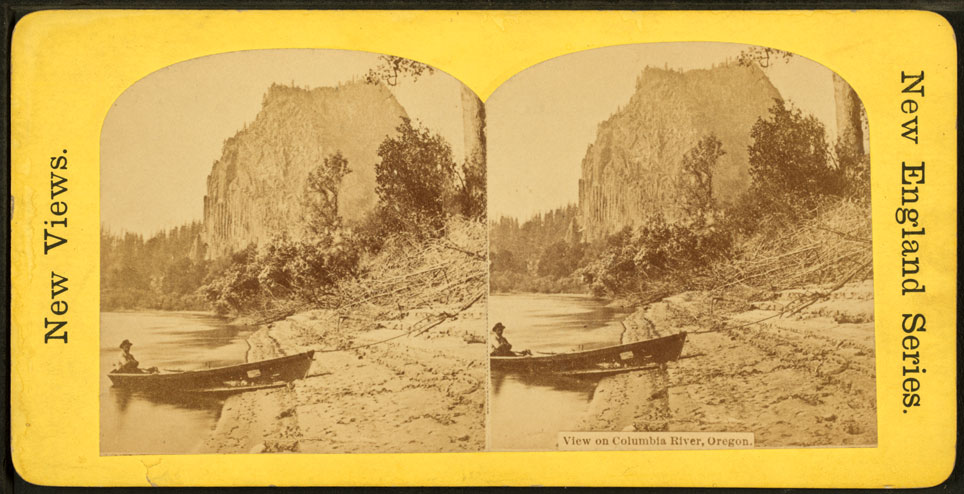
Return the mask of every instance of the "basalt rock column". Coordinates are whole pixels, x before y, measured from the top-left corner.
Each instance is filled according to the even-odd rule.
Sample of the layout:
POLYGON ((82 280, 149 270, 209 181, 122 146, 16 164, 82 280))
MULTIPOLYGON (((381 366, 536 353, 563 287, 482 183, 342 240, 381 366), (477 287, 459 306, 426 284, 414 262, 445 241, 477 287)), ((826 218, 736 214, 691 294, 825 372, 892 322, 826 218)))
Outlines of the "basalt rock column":
POLYGON ((751 142, 750 131, 757 119, 768 116, 768 111, 780 94, 759 67, 727 64, 715 68, 685 71, 645 68, 637 79, 635 92, 628 102, 598 126, 595 142, 590 145, 582 162, 582 175, 579 184, 580 224, 587 242, 597 240, 625 226, 637 226, 650 215, 661 214, 668 222, 679 219, 676 184, 682 156, 703 137, 713 134, 721 141, 725 152, 713 172, 713 189, 715 198, 724 203, 731 201, 748 188, 750 182, 747 149, 751 142))
POLYGON ((310 89, 272 84, 264 96, 261 110, 255 120, 224 142, 222 155, 214 164, 207 180, 207 193, 204 199, 204 225, 200 250, 209 258, 220 257, 242 249, 252 243, 263 243, 282 231, 294 239, 304 234, 302 211, 306 179, 310 171, 323 163, 325 157, 339 151, 348 161, 350 172, 344 179, 338 197, 338 213, 348 221, 360 219, 375 206, 375 165, 378 161, 377 148, 387 135, 393 135, 406 112, 386 86, 359 82, 310 89))

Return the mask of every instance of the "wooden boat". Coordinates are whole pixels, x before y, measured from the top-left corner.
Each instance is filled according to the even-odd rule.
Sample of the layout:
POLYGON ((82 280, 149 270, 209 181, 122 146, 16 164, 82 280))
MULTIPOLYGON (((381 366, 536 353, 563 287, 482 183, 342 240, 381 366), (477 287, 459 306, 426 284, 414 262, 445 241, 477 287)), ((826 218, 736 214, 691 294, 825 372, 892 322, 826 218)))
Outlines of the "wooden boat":
POLYGON ((185 393, 227 394, 284 386, 289 382, 305 377, 311 365, 314 351, 268 360, 218 368, 193 371, 161 373, 108 373, 114 387, 159 394, 185 393))
POLYGON ((539 355, 519 356, 490 356, 490 366, 492 370, 538 373, 549 373, 576 376, 596 377, 650 368, 654 365, 676 360, 680 357, 686 336, 685 331, 677 334, 660 338, 590 350, 543 356, 539 355))

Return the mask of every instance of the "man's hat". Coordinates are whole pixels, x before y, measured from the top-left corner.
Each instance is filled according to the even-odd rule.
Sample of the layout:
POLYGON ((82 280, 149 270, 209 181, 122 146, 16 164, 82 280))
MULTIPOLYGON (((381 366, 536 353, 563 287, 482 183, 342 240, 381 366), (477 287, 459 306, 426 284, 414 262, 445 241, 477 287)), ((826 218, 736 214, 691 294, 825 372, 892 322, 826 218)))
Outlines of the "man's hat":
POLYGON ((127 339, 125 339, 119 346, 120 348, 124 348, 126 346, 132 346, 132 343, 127 339))
POLYGON ((505 327, 501 322, 497 322, 493 328, 491 329, 494 331, 495 331, 499 329, 504 329, 505 327))

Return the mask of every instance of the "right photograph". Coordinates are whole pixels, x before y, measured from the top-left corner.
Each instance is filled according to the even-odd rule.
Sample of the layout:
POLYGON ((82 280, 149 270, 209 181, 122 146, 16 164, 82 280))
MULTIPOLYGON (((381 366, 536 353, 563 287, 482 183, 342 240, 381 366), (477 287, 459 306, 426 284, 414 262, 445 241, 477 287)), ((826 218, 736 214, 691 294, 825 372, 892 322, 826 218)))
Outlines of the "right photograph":
POLYGON ((696 42, 612 46, 570 54, 535 65, 505 82, 486 102, 488 177, 490 378, 487 433, 489 450, 630 449, 874 447, 877 439, 874 313, 868 120, 857 92, 831 69, 797 54, 761 46, 696 42))

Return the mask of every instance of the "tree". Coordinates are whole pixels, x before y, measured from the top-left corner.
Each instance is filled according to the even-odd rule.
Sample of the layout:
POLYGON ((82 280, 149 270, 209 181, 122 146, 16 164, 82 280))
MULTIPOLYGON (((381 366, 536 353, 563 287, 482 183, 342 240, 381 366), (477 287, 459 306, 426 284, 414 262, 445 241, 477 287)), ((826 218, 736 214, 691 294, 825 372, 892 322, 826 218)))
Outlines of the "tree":
POLYGON ((778 62, 789 63, 793 56, 792 53, 774 48, 758 46, 752 46, 740 52, 737 58, 737 64, 744 66, 749 66, 755 63, 765 69, 778 62))
POLYGON ((869 155, 856 148, 852 139, 841 136, 835 145, 832 160, 836 166, 838 178, 841 182, 839 188, 850 197, 866 201, 870 200, 870 170, 869 155))
POLYGON ((484 154, 482 158, 477 155, 462 165, 462 174, 458 177, 460 181, 457 196, 461 214, 468 218, 477 219, 485 219, 487 204, 486 197, 486 176, 484 154))
POLYGON ((526 265, 524 259, 519 259, 511 250, 490 251, 490 272, 497 272, 502 271, 507 272, 526 273, 526 265))
MULTIPOLYGON (((459 181, 455 199, 462 214, 471 219, 484 219, 486 212, 486 182, 485 109, 480 99, 468 87, 461 85, 461 97, 465 135, 465 156, 460 170, 456 170, 456 177, 459 181)), ((409 78, 414 84, 423 74, 432 75, 436 71, 431 66, 405 58, 387 55, 381 55, 376 66, 370 69, 365 76, 366 83, 373 84, 384 83, 391 87, 397 86, 403 78, 409 78)))
POLYGON ((775 100, 768 119, 760 118, 754 125, 751 131, 753 142, 749 148, 749 171, 752 179, 751 192, 773 207, 798 205, 810 209, 820 195, 839 193, 841 181, 828 163, 828 147, 824 126, 812 115, 804 115, 800 110, 788 106, 781 100, 775 100))
POLYGON ((561 240, 548 245, 540 256, 537 267, 537 271, 540 276, 552 276, 558 278, 567 277, 571 275, 578 269, 585 250, 585 244, 570 244, 561 240))
POLYGON ((303 251, 302 246, 288 238, 286 234, 282 233, 267 243, 258 254, 255 260, 259 292, 259 296, 263 298, 266 296, 273 300, 287 298, 295 293, 302 284, 300 278, 304 274, 297 262, 303 251))
POLYGON ((469 89, 463 85, 461 90, 462 98, 463 120, 465 124, 465 159, 462 166, 461 185, 459 192, 459 199, 463 215, 469 218, 478 219, 484 219, 487 211, 486 190, 486 153, 485 108, 480 99, 469 89))
POLYGON ((395 137, 387 137, 378 148, 378 154, 381 160, 376 166, 376 190, 379 200, 379 211, 389 228, 406 229, 416 226, 429 226, 438 231, 444 224, 447 206, 453 202, 455 173, 456 166, 453 160, 451 147, 441 136, 421 126, 413 126, 411 120, 403 117, 395 137))
POLYGON ((171 295, 184 295, 191 294, 199 288, 202 284, 207 271, 202 260, 196 262, 188 257, 183 257, 179 257, 169 263, 165 263, 162 267, 161 286, 162 294, 171 295))
MULTIPOLYGON (((457 200, 464 216, 475 219, 485 218, 486 208, 486 195, 485 172, 486 164, 485 141, 485 110, 481 100, 467 87, 462 84, 461 95, 463 121, 466 125, 465 130, 465 155, 458 178, 460 182, 457 200)), ((384 83, 391 87, 397 86, 403 78, 408 78, 414 83, 423 75, 432 75, 436 71, 432 66, 397 56, 381 55, 377 65, 366 72, 365 81, 370 84, 384 83)))
POLYGON ((680 204, 686 216, 693 221, 702 224, 713 208, 712 174, 719 158, 726 153, 722 149, 722 143, 713 134, 703 138, 683 156, 678 179, 678 189, 680 193, 680 204))
POLYGON ((203 227, 199 221, 158 232, 146 239, 141 235, 128 232, 120 235, 111 234, 102 224, 101 233, 101 282, 100 286, 102 307, 106 310, 147 308, 156 309, 197 309, 203 307, 203 301, 195 291, 203 284, 208 271, 209 263, 199 256, 195 248, 203 227))
POLYGON ((326 157, 322 163, 309 173, 305 187, 305 199, 304 210, 305 220, 308 230, 315 235, 331 236, 340 226, 340 217, 338 211, 338 191, 343 179, 350 171, 347 161, 339 151, 326 157))
POLYGON ((399 82, 400 77, 410 77, 414 83, 424 73, 429 75, 433 74, 435 69, 428 65, 405 58, 387 55, 381 55, 377 65, 369 70, 365 76, 365 81, 370 84, 375 84, 382 82, 390 86, 396 86, 399 82))
POLYGON ((232 254, 229 258, 224 260, 225 264, 214 269, 210 281, 200 289, 218 314, 225 314, 231 311, 239 313, 252 311, 258 309, 256 302, 262 290, 259 280, 259 267, 257 261, 257 245, 251 243, 244 249, 232 254))
POLYGON ((593 285, 592 291, 598 295, 604 291, 611 294, 623 293, 627 288, 635 285, 639 279, 634 258, 636 254, 633 230, 627 226, 619 231, 608 236, 605 241, 602 253, 587 272, 588 276, 587 281, 593 285))

